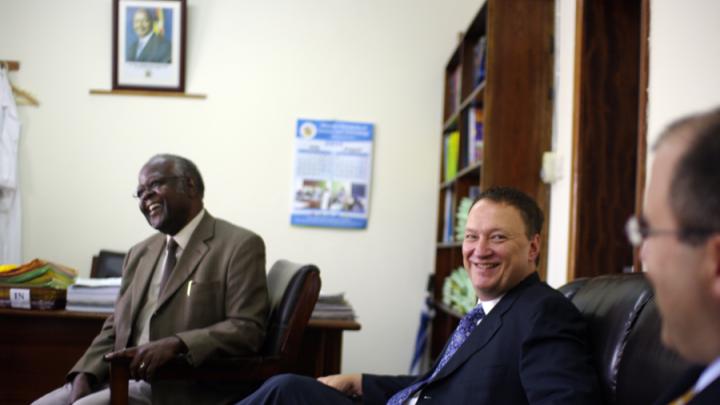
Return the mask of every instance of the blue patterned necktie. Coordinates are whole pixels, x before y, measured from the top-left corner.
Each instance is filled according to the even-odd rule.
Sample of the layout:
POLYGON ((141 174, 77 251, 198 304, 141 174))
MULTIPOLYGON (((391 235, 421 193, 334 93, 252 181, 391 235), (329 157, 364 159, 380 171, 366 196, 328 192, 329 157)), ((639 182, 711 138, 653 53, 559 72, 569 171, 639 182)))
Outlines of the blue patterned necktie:
POLYGON ((386 405, 400 405, 404 403, 416 392, 421 389, 438 374, 468 337, 478 323, 485 315, 482 305, 478 305, 461 319, 439 361, 433 371, 427 377, 404 389, 398 392, 389 399, 386 405))

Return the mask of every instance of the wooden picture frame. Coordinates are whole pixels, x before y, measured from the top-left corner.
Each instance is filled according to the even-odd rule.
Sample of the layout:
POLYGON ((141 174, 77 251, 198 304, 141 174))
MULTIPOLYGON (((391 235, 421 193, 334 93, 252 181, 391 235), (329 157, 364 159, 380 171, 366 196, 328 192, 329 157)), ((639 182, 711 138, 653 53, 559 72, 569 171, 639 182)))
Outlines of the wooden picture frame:
POLYGON ((186 0, 113 0, 113 89, 185 92, 186 4, 186 0))

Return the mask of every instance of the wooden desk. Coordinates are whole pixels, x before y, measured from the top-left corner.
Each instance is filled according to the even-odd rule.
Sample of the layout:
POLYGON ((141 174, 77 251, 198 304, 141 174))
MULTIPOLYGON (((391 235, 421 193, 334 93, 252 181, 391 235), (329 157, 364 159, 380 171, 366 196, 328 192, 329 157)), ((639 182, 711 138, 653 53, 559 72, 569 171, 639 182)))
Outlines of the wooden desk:
MULTIPOLYGON (((0 404, 6 405, 17 404, 26 404, 63 384, 65 375, 85 351, 99 331, 108 314, 104 314, 51 310, 45 311, 8 309, 0 308, 0 404)), ((341 364, 342 334, 344 330, 360 330, 361 325, 354 321, 330 320, 319 320, 311 319, 302 342, 300 358, 301 373, 316 376, 339 373, 341 364)))

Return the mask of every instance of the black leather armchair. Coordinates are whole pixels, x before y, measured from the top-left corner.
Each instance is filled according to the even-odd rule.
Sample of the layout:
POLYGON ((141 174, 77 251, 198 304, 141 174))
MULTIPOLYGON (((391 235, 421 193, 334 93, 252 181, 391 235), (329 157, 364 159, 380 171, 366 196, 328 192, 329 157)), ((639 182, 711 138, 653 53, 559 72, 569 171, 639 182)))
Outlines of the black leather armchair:
POLYGON ((593 357, 598 372, 605 401, 607 405, 634 405, 651 404, 688 369, 691 365, 663 346, 660 340, 660 317, 656 305, 653 291, 643 273, 601 276, 576 280, 559 288, 578 308, 588 321, 593 357))

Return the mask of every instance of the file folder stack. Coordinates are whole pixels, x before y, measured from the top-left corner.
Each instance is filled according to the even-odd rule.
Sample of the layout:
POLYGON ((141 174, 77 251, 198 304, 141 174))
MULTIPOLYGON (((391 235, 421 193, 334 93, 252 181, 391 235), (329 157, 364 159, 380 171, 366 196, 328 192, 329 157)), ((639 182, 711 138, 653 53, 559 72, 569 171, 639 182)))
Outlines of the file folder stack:
POLYGON ((328 319, 351 320, 355 320, 355 314, 353 308, 344 298, 344 293, 334 294, 323 294, 321 293, 310 318, 319 319, 328 319))
POLYGON ((112 313, 114 309, 114 304, 119 292, 121 284, 121 277, 112 277, 110 278, 78 278, 75 284, 68 287, 67 294, 67 302, 66 309, 70 311, 98 312, 105 313, 112 313))
POLYGON ((74 269, 54 263, 39 259, 35 259, 27 263, 19 266, 11 265, 0 265, 0 307, 6 307, 28 309, 63 309, 66 301, 66 288, 75 281, 77 273, 74 269))

